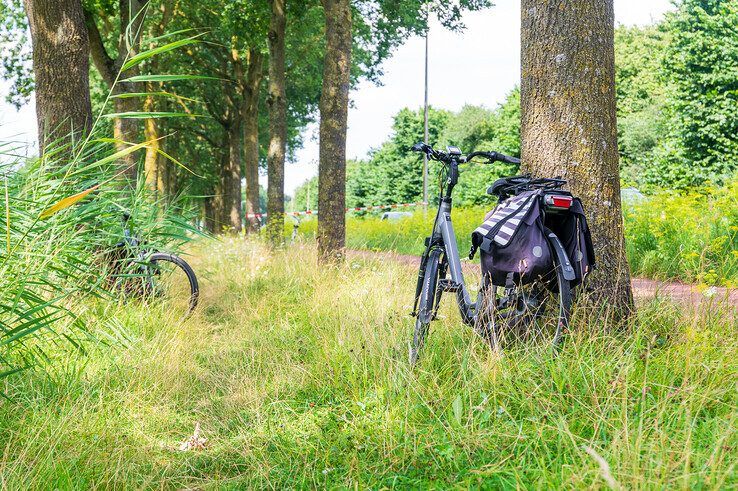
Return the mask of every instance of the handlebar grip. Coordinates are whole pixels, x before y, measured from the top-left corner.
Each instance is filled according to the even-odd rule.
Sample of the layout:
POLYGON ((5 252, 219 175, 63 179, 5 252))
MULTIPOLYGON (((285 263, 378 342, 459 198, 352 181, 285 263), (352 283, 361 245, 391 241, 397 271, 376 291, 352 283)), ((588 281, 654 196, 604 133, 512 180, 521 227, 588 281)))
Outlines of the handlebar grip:
POLYGON ((411 147, 411 151, 428 153, 429 150, 432 150, 430 146, 422 142, 420 142, 415 144, 411 147))
POLYGON ((498 160, 506 163, 515 164, 520 164, 521 160, 518 158, 497 153, 497 157, 498 155, 498 160))

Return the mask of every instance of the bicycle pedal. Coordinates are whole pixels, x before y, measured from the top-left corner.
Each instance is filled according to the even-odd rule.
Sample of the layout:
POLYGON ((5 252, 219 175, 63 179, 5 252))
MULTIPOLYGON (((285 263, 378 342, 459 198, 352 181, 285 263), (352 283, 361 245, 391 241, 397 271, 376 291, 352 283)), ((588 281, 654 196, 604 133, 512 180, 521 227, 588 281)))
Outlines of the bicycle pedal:
POLYGON ((440 279, 439 282, 439 286, 443 291, 448 292, 458 292, 460 289, 460 285, 452 280, 450 279, 440 279))

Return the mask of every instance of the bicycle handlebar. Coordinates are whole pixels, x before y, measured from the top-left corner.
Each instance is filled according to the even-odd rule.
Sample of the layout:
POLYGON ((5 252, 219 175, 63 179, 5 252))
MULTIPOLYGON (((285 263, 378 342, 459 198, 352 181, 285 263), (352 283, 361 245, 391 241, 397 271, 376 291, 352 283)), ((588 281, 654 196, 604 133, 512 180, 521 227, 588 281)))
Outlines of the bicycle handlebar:
POLYGON ((483 157, 488 159, 489 163, 497 161, 513 164, 519 164, 521 163, 520 159, 497 152, 485 152, 479 151, 470 153, 465 157, 457 155, 451 155, 435 150, 430 145, 420 142, 412 146, 411 151, 420 152, 424 153, 431 159, 443 162, 447 162, 454 159, 459 163, 463 163, 471 161, 471 159, 478 156, 483 157))
POLYGON ((477 156, 485 157, 491 162, 497 161, 502 162, 513 164, 520 164, 521 162, 519 158, 514 157, 502 154, 494 151, 490 152, 485 152, 479 151, 477 152, 473 152, 466 156, 466 162, 469 162, 473 158, 477 156))

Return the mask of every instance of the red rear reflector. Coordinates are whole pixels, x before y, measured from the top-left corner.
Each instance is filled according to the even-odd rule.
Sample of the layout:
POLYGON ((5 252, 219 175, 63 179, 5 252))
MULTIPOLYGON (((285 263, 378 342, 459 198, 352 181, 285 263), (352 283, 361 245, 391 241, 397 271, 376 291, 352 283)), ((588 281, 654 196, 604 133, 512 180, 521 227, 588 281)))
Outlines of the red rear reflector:
POLYGON ((558 208, 567 209, 571 207, 573 200, 573 198, 569 196, 553 195, 547 195, 546 198, 546 204, 553 207, 558 208))

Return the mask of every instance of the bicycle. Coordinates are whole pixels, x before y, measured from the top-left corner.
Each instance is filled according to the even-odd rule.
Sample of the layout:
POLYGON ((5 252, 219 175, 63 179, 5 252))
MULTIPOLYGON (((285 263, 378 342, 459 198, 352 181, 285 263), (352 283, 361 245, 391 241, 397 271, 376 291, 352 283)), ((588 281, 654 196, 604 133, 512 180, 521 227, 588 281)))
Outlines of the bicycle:
MULTIPOLYGON (((488 163, 497 162, 520 164, 520 159, 495 152, 473 152, 465 156, 457 147, 447 147, 447 152, 440 152, 423 143, 412 146, 412 151, 425 153, 429 159, 442 163, 438 207, 431 236, 425 239, 425 250, 421 258, 412 315, 416 317, 415 326, 409 356, 412 366, 416 363, 429 330, 430 322, 436 318, 443 292, 455 293, 462 321, 483 338, 491 348, 498 351, 513 341, 521 340, 549 345, 556 351, 569 324, 572 301, 572 283, 575 278, 567 253, 558 237, 548 227, 543 230, 552 251, 551 270, 532 281, 524 282, 507 277, 504 287, 493 284, 489 277, 483 277, 475 303, 471 298, 465 283, 456 237, 451 218, 452 202, 451 195, 459 177, 459 166, 480 157, 488 163)), ((560 212, 562 208, 560 201, 566 199, 571 206, 571 194, 559 189, 567 182, 560 179, 534 179, 527 175, 499 179, 486 191, 501 201, 526 190, 542 189, 539 197, 552 196, 559 200, 557 207, 542 202, 542 209, 552 212, 560 212)))
POLYGON ((130 214, 124 213, 122 218, 123 226, 123 239, 114 246, 107 254, 109 281, 113 289, 122 292, 124 297, 133 297, 146 300, 157 298, 167 298, 167 310, 181 318, 185 318, 191 314, 197 306, 199 298, 199 285, 194 271, 188 263, 177 255, 145 248, 143 243, 129 228, 130 214))

